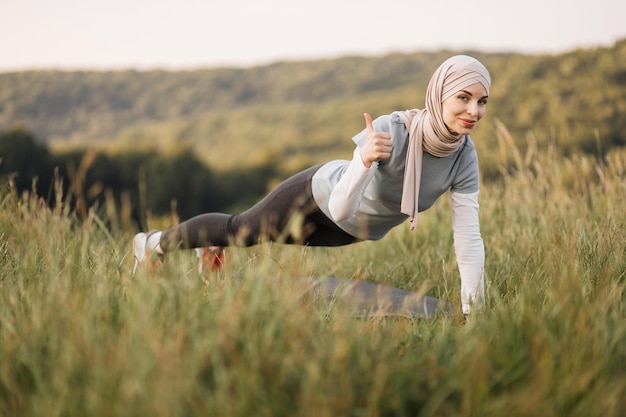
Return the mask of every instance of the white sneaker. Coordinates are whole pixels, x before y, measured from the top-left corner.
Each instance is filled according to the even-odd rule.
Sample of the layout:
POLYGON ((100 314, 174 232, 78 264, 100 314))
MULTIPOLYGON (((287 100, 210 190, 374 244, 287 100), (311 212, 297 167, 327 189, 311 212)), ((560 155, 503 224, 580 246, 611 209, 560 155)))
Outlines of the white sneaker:
POLYGON ((150 272, 154 272, 163 262, 163 255, 155 251, 154 248, 149 248, 147 244, 149 237, 155 233, 160 232, 157 230, 153 230, 147 234, 142 232, 136 234, 133 240, 133 250, 135 259, 135 263, 133 269, 133 273, 134 275, 140 265, 150 272))
POLYGON ((209 283, 211 274, 219 272, 222 268, 224 264, 224 255, 223 248, 219 246, 210 246, 212 247, 195 248, 196 254, 199 259, 198 271, 202 278, 207 283, 209 283))

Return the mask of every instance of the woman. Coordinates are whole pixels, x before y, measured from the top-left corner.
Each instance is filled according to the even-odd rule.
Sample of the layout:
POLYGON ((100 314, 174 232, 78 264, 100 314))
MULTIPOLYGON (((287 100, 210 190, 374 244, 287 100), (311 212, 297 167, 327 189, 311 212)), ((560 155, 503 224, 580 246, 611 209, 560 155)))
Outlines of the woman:
POLYGON ((168 230, 137 234, 134 239, 135 269, 141 264, 153 265, 169 250, 195 248, 200 258, 200 272, 217 269, 223 259, 221 248, 230 244, 248 246, 269 240, 314 246, 335 246, 380 239, 392 228, 409 218, 411 230, 416 226, 418 213, 427 209, 444 193, 450 189, 452 205, 454 244, 461 280, 462 313, 468 314, 471 308, 482 308, 484 301, 484 247, 480 232, 478 209, 479 174, 476 150, 469 136, 485 113, 491 81, 489 71, 477 60, 463 54, 448 59, 435 71, 428 85, 425 108, 391 113, 373 120, 365 113, 365 130, 353 137, 356 147, 351 161, 337 160, 318 165, 301 172, 286 180, 263 199, 248 210, 236 215, 213 213, 199 215, 168 230), (297 219, 301 221, 297 227, 292 226, 297 219))

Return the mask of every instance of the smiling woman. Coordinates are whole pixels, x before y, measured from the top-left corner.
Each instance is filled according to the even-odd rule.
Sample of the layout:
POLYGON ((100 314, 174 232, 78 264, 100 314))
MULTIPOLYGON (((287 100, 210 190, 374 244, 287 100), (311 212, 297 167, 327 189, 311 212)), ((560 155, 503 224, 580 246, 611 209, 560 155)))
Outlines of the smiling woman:
POLYGON ((427 88, 425 108, 394 112, 373 120, 369 114, 365 114, 365 129, 352 138, 356 146, 351 161, 339 160, 323 163, 303 171, 286 180, 254 206, 239 214, 207 213, 194 217, 168 230, 137 234, 134 239, 135 271, 141 265, 151 268, 159 265, 165 253, 181 248, 195 249, 200 259, 199 272, 207 275, 220 268, 224 258, 221 248, 228 245, 251 246, 266 241, 313 246, 341 246, 367 240, 381 240, 392 228, 409 219, 413 230, 419 212, 428 209, 444 192, 451 191, 454 242, 461 280, 462 311, 468 315, 472 307, 481 308, 484 302, 484 248, 478 220, 478 193, 479 181, 477 155, 469 134, 484 114, 490 86, 490 74, 482 64, 471 56, 459 55, 447 59, 434 73, 427 88))
POLYGON ((485 114, 488 96, 486 88, 480 83, 476 83, 461 90, 451 97, 445 100, 442 104, 443 119, 446 125, 451 132, 461 135, 466 135, 472 132, 478 122, 485 114))

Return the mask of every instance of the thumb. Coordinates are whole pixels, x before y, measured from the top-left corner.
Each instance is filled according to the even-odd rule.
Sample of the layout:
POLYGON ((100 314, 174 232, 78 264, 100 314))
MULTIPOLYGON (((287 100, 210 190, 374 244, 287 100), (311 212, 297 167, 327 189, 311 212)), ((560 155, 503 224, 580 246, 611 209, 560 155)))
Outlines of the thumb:
POLYGON ((374 130, 372 122, 372 118, 370 114, 368 113, 364 113, 365 123, 367 132, 373 132, 374 130))

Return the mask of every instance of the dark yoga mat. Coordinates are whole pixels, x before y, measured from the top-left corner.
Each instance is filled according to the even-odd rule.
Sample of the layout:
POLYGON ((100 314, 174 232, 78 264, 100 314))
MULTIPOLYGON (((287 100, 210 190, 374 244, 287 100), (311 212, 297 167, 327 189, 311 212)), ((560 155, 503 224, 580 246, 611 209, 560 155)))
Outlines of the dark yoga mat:
POLYGON ((339 309, 346 310, 351 316, 360 317, 392 316, 412 318, 432 319, 438 316, 460 314, 460 308, 434 297, 422 295, 418 293, 368 281, 333 277, 315 277, 311 278, 300 278, 299 282, 305 286, 307 296, 311 296, 315 299, 322 299, 337 306, 339 309))

